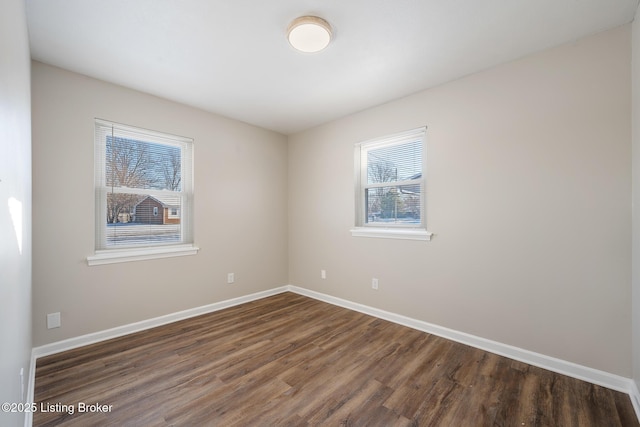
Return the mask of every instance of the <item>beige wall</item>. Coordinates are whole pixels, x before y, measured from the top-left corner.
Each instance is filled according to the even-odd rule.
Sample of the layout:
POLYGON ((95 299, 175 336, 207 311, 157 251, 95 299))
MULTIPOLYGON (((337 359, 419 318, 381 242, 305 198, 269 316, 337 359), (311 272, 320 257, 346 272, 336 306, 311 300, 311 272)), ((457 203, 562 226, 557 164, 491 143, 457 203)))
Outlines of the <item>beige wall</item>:
MULTIPOLYGON (((31 140, 30 111, 30 58, 24 1, 19 0, 0 1, 0 402, 21 402, 26 397, 31 349, 31 140), (20 376, 21 368, 24 373, 24 390, 20 376)), ((0 426, 18 426, 23 424, 23 414, 0 412, 0 426)))
POLYGON ((640 24, 638 20, 639 15, 637 10, 635 19, 632 25, 632 142, 633 162, 632 171, 633 204, 632 261, 632 295, 632 308, 633 314, 632 318, 633 346, 633 378, 640 390, 640 24))
POLYGON ((289 283, 623 376, 631 377, 631 125, 630 26, 625 26, 482 72, 289 137, 289 283), (353 143, 427 124, 427 224, 435 236, 431 242, 354 238, 348 232, 354 221, 353 143), (371 277, 379 278, 380 290, 371 290, 371 277), (320 269, 327 269, 327 280, 320 279, 320 269))
POLYGON ((33 99, 33 218, 34 240, 33 269, 33 321, 34 347, 53 342, 284 285, 287 281, 287 144, 284 136, 239 122, 39 63, 34 61, 32 83, 33 99), (195 241, 201 252, 193 256, 88 267, 85 260, 94 247, 93 134, 94 117, 194 138, 195 170, 195 241), (62 328, 46 330, 46 313, 62 312, 62 328), (235 272, 236 283, 232 285, 226 283, 227 272, 235 272))

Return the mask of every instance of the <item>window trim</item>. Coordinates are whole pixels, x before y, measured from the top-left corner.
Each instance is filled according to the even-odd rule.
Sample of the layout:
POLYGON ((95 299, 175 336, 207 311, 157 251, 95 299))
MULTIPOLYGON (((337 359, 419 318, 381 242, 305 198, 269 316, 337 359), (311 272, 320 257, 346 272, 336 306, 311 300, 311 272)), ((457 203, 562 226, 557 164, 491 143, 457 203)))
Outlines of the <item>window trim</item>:
POLYGON ((350 230, 352 237, 388 238, 392 239, 417 240, 422 241, 430 241, 433 233, 421 228, 387 228, 377 227, 373 228, 361 227, 355 227, 350 230))
POLYGON ((157 246, 137 248, 118 249, 96 250, 94 255, 87 257, 87 262, 89 266, 101 265, 125 262, 138 261, 172 257, 192 255, 197 254, 199 248, 191 244, 181 244, 183 245, 163 246, 157 246))
MULTIPOLYGON (((94 254, 86 258, 89 266, 189 255, 195 255, 199 249, 194 243, 193 224, 193 154, 194 150, 192 138, 183 137, 122 124, 97 118, 94 120, 94 168, 103 168, 94 170, 95 217, 94 230, 94 254), (180 146, 182 151, 182 161, 190 162, 189 170, 183 177, 183 187, 181 191, 182 205, 181 213, 187 213, 180 222, 185 225, 181 229, 181 242, 172 244, 160 244, 145 246, 106 247, 106 235, 102 225, 106 223, 106 185, 104 176, 100 172, 104 170, 106 151, 105 141, 99 141, 96 135, 101 127, 110 127, 120 133, 129 134, 134 138, 139 138, 146 142, 152 142, 180 146), (188 150, 190 154, 185 158, 185 144, 189 145, 188 150)), ((149 194, 145 191, 131 188, 132 192, 149 194)), ((154 193, 163 192, 164 190, 154 191, 154 193)))
MULTIPOLYGON (((418 128, 389 135, 361 142, 355 144, 354 153, 355 213, 355 226, 349 230, 353 237, 385 238, 430 241, 433 234, 426 229, 426 172, 427 168, 426 157, 426 126, 418 128), (368 188, 382 185, 387 183, 377 183, 372 186, 367 183, 368 172, 366 158, 363 154, 372 149, 405 143, 416 139, 418 137, 422 139, 422 176, 420 180, 420 223, 415 225, 405 224, 371 223, 366 222, 364 216, 366 211, 364 191, 368 188)), ((395 185, 403 181, 395 181, 388 184, 395 185)))

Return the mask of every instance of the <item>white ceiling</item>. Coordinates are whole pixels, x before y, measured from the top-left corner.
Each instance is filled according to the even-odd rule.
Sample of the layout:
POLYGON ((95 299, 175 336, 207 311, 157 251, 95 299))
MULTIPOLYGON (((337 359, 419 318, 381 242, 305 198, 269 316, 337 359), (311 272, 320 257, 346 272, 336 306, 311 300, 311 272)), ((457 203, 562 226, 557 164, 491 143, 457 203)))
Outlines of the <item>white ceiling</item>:
POLYGON ((636 0, 26 0, 32 57, 39 61, 193 106, 286 134, 290 134, 528 54, 632 21, 638 4, 636 0), (333 26, 335 39, 326 50, 315 54, 301 54, 291 48, 285 38, 286 27, 295 17, 308 14, 321 16, 333 26))

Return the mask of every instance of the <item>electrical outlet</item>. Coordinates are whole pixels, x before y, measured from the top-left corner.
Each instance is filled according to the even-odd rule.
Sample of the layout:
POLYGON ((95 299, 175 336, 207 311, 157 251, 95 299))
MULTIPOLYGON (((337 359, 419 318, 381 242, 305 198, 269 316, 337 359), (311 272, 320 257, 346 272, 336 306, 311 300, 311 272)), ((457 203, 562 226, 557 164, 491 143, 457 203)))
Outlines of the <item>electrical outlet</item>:
POLYGON ((229 284, 233 284, 235 281, 235 274, 233 273, 228 273, 227 278, 227 283, 229 284))
POLYGON ((56 312, 58 313, 53 313, 47 314, 47 328, 50 329, 57 328, 61 327, 61 317, 60 312, 56 312))
POLYGON ((326 272, 325 270, 321 270, 321 277, 322 279, 326 279, 326 272))
POLYGON ((376 278, 372 278, 372 289, 377 290, 378 290, 378 279, 376 278))

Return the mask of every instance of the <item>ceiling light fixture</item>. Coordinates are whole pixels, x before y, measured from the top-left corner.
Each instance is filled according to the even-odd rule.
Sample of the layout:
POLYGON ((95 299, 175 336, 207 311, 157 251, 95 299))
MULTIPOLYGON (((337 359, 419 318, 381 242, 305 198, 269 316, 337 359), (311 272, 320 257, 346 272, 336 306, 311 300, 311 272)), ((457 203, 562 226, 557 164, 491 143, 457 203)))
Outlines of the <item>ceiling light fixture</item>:
POLYGON ((310 53, 318 52, 327 47, 331 40, 332 36, 332 30, 330 24, 322 18, 311 16, 302 16, 294 20, 289 26, 287 32, 287 37, 290 44, 296 49, 303 52, 310 53))

